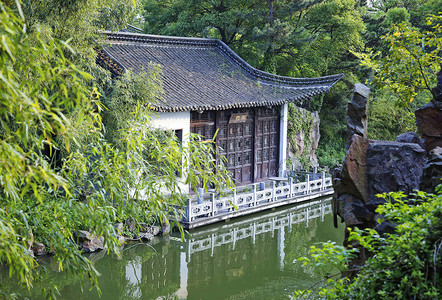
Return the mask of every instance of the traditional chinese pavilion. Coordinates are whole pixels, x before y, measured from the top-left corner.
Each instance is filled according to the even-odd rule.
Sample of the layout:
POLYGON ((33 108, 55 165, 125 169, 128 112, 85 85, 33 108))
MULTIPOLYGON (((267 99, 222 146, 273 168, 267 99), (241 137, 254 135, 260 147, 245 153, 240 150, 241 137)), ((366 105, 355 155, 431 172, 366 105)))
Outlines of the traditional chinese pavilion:
POLYGON ((138 72, 147 68, 150 62, 160 65, 162 69, 164 96, 152 105, 158 113, 152 124, 166 130, 175 130, 185 141, 187 133, 197 133, 211 139, 218 128, 216 140, 228 160, 228 167, 238 185, 267 180, 269 177, 281 175, 285 169, 287 145, 287 103, 292 102, 299 106, 307 103, 312 97, 327 91, 343 76, 342 74, 316 78, 296 78, 280 76, 255 69, 219 40, 213 39, 159 36, 125 32, 116 33, 106 32, 107 40, 106 46, 98 51, 98 64, 110 70, 114 76, 119 76, 129 69, 138 72))

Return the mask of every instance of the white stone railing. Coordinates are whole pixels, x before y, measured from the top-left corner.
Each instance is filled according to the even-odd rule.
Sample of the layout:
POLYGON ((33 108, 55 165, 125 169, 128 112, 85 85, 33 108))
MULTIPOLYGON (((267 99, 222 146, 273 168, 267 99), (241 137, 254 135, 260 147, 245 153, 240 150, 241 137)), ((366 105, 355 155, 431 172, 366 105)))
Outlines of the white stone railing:
POLYGON ((305 182, 294 183, 292 178, 288 178, 286 182, 279 182, 279 187, 276 181, 272 181, 270 187, 261 189, 263 184, 256 183, 251 185, 248 192, 236 193, 236 191, 231 195, 217 199, 214 193, 210 193, 208 200, 201 201, 197 204, 189 200, 188 205, 185 210, 185 221, 191 222, 198 218, 202 218, 213 217, 217 215, 229 213, 235 210, 241 210, 263 206, 276 202, 294 198, 305 195, 307 195, 326 190, 332 187, 332 177, 326 177, 323 172, 321 178, 316 180, 310 180, 308 174, 305 182))

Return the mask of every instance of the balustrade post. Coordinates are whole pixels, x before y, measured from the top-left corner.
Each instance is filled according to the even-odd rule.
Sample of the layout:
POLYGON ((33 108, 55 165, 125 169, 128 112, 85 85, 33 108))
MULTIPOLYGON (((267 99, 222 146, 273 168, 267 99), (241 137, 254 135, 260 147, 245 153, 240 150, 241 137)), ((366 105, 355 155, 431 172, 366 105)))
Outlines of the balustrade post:
POLYGON ((309 194, 310 192, 310 175, 308 174, 306 174, 306 180, 307 178, 306 183, 306 194, 309 194))
POLYGON ((233 250, 235 250, 236 242, 236 236, 237 228, 234 228, 233 233, 233 250))
POLYGON ((215 197, 214 193, 212 193, 210 194, 211 206, 212 204, 211 212, 212 218, 215 214, 215 197))
POLYGON ((192 220, 192 211, 191 204, 191 200, 189 197, 188 202, 188 218, 189 224, 192 220))
POLYGON ((203 204, 204 190, 203 188, 197 188, 198 204, 203 204))
POLYGON ((234 207, 232 211, 236 208, 235 207, 239 209, 237 206, 237 192, 235 191, 237 191, 235 188, 234 193, 234 207))
POLYGON ((272 202, 276 201, 276 194, 275 190, 276 186, 276 182, 274 181, 272 181, 272 196, 271 200, 272 202))
POLYGON ((293 197, 292 196, 293 188, 293 178, 291 177, 289 177, 289 187, 290 185, 289 190, 289 198, 293 197))
POLYGON ((254 197, 253 195, 254 199, 253 206, 256 207, 257 201, 257 185, 255 182, 253 185, 254 197))
POLYGON ((322 190, 325 190, 326 188, 325 184, 326 180, 325 179, 325 171, 322 171, 322 190))

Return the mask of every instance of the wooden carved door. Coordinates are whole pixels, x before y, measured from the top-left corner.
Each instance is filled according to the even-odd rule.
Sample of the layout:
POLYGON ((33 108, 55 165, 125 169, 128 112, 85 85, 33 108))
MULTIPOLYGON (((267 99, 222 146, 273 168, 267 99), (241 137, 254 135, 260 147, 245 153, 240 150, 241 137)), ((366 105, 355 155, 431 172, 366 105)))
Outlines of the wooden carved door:
POLYGON ((277 109, 267 108, 257 108, 255 115, 255 152, 254 181, 256 182, 265 180, 273 176, 277 176, 278 168, 278 154, 279 146, 278 148, 279 134, 279 113, 277 109))
POLYGON ((253 179, 253 136, 254 132, 253 121, 254 121, 253 110, 242 109, 232 110, 219 111, 217 115, 217 127, 219 130, 217 137, 217 144, 222 149, 220 153, 228 159, 227 168, 231 173, 236 185, 237 184, 244 184, 251 183, 253 179))

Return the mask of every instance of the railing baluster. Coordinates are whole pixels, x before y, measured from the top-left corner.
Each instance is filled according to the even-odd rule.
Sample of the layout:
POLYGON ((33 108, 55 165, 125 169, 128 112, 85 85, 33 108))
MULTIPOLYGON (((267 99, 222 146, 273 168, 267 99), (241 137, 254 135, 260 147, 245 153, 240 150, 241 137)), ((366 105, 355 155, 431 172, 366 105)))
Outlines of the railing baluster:
POLYGON ((290 185, 289 190, 289 197, 287 198, 291 198, 292 197, 293 187, 293 179, 291 176, 289 179, 289 187, 290 185))
POLYGON ((234 206, 233 211, 235 208, 235 206, 238 210, 239 208, 237 206, 237 195, 236 191, 237 191, 235 188, 234 193, 234 206))
POLYGON ((322 171, 322 190, 325 190, 326 189, 325 182, 326 182, 325 177, 325 173, 326 172, 322 171))
POLYGON ((192 211, 191 204, 191 200, 189 197, 188 202, 188 213, 189 211, 188 216, 188 221, 191 222, 192 220, 192 211))
POLYGON ((214 193, 211 193, 210 196, 212 206, 211 209, 211 216, 213 217, 215 214, 215 197, 214 193))
POLYGON ((253 206, 256 207, 257 201, 257 190, 256 192, 257 188, 257 184, 255 184, 257 183, 253 184, 254 198, 253 206))

